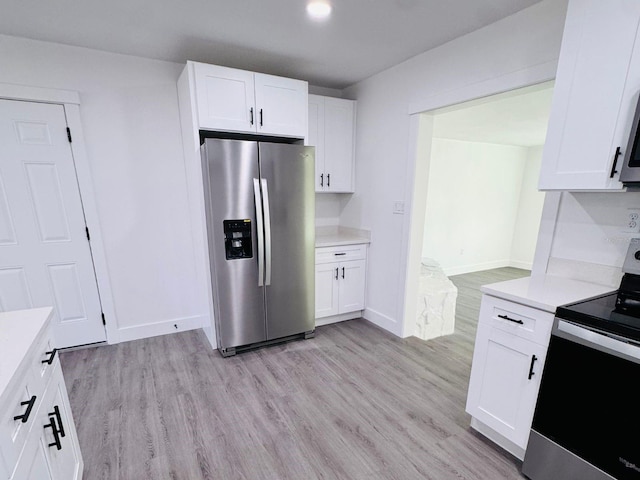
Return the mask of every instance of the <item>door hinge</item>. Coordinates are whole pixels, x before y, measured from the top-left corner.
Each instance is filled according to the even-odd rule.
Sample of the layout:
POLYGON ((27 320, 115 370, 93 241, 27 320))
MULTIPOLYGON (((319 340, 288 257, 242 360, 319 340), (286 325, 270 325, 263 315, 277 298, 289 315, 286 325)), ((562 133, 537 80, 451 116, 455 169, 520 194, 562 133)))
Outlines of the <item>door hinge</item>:
POLYGON ((69 127, 67 127, 67 135, 69 143, 73 142, 72 141, 71 131, 69 127))
POLYGON ((105 325, 106 327, 106 323, 105 316, 103 312, 101 312, 102 323, 104 327, 105 325))
POLYGON ((90 241, 90 235, 88 227, 85 227, 87 240, 90 241))

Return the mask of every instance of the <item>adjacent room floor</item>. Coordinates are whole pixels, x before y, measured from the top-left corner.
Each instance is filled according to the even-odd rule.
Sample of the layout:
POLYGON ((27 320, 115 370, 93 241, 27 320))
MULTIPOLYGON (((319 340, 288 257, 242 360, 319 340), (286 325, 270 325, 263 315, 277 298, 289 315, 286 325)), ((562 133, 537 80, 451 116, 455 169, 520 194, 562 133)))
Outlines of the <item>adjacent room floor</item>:
POLYGON ((61 357, 85 464, 84 479, 239 479, 243 480, 326 479, 435 479, 521 479, 520 462, 469 429, 470 418, 464 411, 482 284, 526 276, 528 271, 508 268, 450 277, 459 289, 456 334, 425 342, 414 337, 401 340, 362 319, 317 328, 316 338, 263 349, 225 359, 210 349, 201 330, 112 345, 66 352, 61 357))

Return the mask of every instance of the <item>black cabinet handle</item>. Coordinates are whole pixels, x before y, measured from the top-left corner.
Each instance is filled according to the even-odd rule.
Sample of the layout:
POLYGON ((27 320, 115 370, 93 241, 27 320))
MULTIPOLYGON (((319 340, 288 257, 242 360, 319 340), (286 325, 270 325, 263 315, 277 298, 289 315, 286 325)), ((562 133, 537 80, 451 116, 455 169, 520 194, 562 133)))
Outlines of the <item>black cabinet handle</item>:
POLYGON ((330 174, 327 174, 327 187, 330 187, 330 174))
POLYGON ((41 364, 42 363, 46 363, 50 365, 53 363, 57 350, 55 347, 52 351, 48 351, 47 350, 46 355, 49 355, 49 358, 45 360, 42 360, 41 364))
POLYGON ((525 323, 521 320, 517 319, 513 319, 509 317, 506 315, 498 315, 498 318, 504 319, 514 323, 521 324, 521 325, 525 323))
POLYGON ((263 109, 260 109, 260 126, 263 126, 263 109))
POLYGON ((536 373, 533 370, 534 366, 534 362, 535 363, 537 359, 536 355, 533 355, 531 361, 530 368, 528 376, 528 380, 531 380, 532 376, 536 373))
POLYGON ((254 123, 254 111, 253 107, 251 108, 250 109, 250 125, 253 125, 254 123))
POLYGON ((619 172, 616 169, 618 159, 621 154, 621 150, 619 146, 617 146, 612 167, 610 174, 610 178, 614 178, 615 173, 619 172))
POLYGON ((334 256, 342 256, 346 255, 346 252, 343 252, 339 253, 335 253, 334 256))
POLYGON ((345 276, 345 267, 342 267, 342 277, 344 280, 345 276))
POLYGON ((34 395, 27 401, 21 402, 21 406, 27 406, 26 410, 25 410, 24 414, 20 415, 14 416, 14 421, 20 420, 23 422, 21 423, 26 423, 34 406, 37 397, 34 395))
POLYGON ((321 174, 321 177, 320 175, 321 179, 320 186, 323 187, 324 185, 324 174, 321 174))
POLYGON ((60 412, 58 405, 54 406, 54 411, 48 414, 49 417, 55 417, 57 421, 58 426, 58 430, 61 437, 65 437, 65 433, 60 412))
POLYGON ((51 427, 54 438, 54 442, 53 443, 49 443, 48 446, 51 447, 55 446, 57 450, 61 450, 62 446, 59 432, 56 426, 55 419, 50 417, 50 423, 45 425, 44 428, 46 429, 51 427))
POLYGON ((336 267, 336 274, 335 279, 338 280, 339 276, 339 269, 340 268, 336 267))

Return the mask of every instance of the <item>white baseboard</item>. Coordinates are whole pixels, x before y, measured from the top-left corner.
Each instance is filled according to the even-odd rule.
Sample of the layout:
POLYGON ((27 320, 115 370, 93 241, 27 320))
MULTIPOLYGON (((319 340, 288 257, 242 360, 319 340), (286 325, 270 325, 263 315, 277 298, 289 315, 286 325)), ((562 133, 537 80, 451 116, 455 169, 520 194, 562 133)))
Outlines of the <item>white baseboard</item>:
POLYGON ((510 266, 510 260, 506 259, 504 260, 499 260, 459 266, 443 268, 445 275, 450 276, 463 274, 485 270, 506 267, 510 266))
POLYGON ((533 262, 526 262, 514 260, 511 260, 509 265, 510 267, 522 269, 527 270, 532 270, 533 264, 533 262))
POLYGON ((362 317, 362 311, 354 311, 356 312, 351 312, 332 316, 320 318, 315 320, 315 326, 317 327, 339 322, 353 319, 362 317))
POLYGON ((402 324, 398 322, 394 319, 377 311, 370 308, 366 308, 363 313, 363 317, 370 322, 390 332, 397 336, 402 337, 402 324))
POLYGON ((210 325, 206 325, 202 327, 202 328, 210 345, 214 350, 217 349, 217 339, 215 333, 215 329, 210 325))
POLYGON ((203 315, 180 318, 149 324, 139 325, 128 327, 118 329, 118 341, 121 342, 134 340, 184 331, 202 328, 205 320, 203 315))
POLYGON ((532 270, 532 262, 525 262, 514 260, 499 260, 493 261, 453 267, 443 268, 445 275, 450 276, 458 275, 475 272, 497 268, 510 267, 518 268, 528 270, 532 270))

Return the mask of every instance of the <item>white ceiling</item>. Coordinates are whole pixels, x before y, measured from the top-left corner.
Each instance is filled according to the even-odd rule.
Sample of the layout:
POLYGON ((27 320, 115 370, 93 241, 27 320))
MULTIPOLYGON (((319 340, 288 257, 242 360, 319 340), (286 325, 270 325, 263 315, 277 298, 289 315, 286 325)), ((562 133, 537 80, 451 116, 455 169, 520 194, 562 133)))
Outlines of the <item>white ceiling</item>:
POLYGON ((530 147, 544 144, 550 112, 553 87, 553 81, 545 84, 484 98, 479 101, 462 104, 435 112, 434 137, 477 142, 530 147))
POLYGON ((0 33, 182 63, 188 59, 304 79, 317 86, 343 88, 411 57, 496 21, 534 4, 541 0, 333 0, 333 17, 323 24, 306 18, 304 0, 58 0, 52 1, 22 0, 6 2, 0 14, 0 33))

